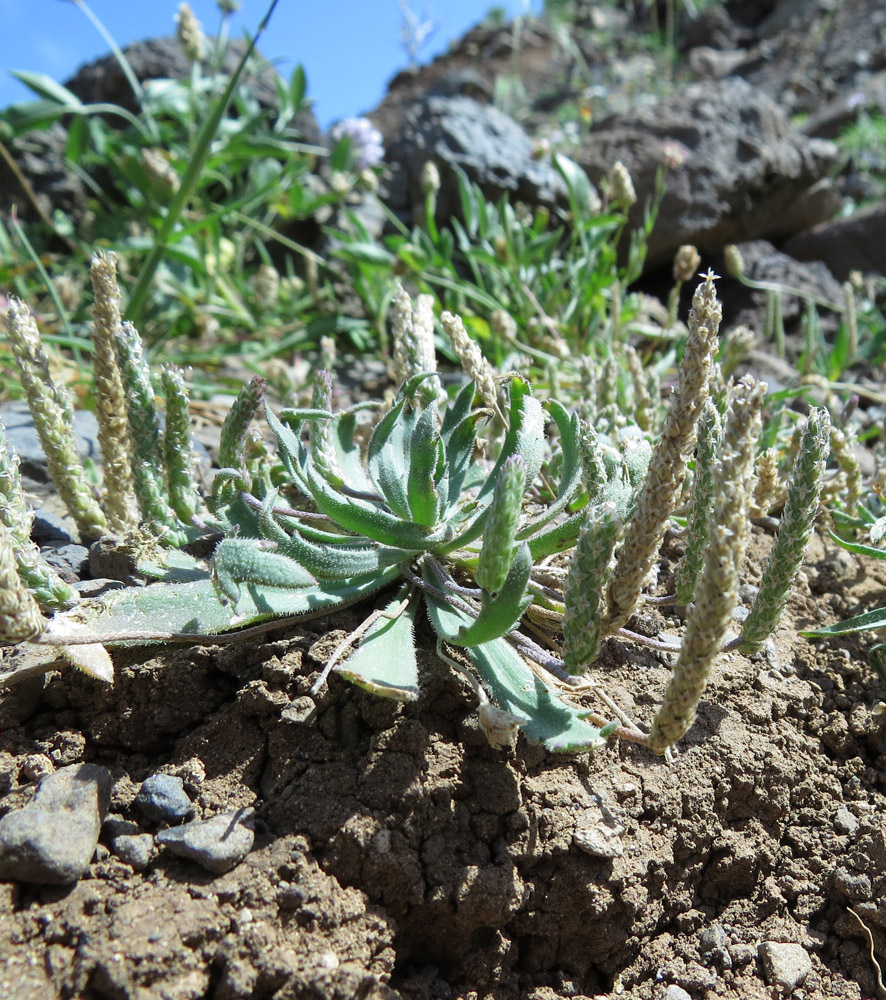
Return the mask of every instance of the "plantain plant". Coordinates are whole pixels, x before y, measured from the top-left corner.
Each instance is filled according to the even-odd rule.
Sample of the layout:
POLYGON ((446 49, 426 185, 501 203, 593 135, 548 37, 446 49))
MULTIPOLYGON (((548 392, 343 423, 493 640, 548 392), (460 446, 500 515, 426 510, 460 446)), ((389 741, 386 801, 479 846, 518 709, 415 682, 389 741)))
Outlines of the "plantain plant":
MULTIPOLYGON (((239 641, 292 619, 329 612, 386 592, 387 596, 333 652, 314 690, 334 671, 374 694, 409 701, 420 694, 414 629, 421 609, 431 624, 440 657, 464 675, 477 693, 479 722, 493 745, 507 744, 521 728, 526 738, 555 751, 598 747, 614 732, 663 752, 688 730, 715 658, 726 645, 742 645, 742 637, 729 637, 753 495, 754 452, 765 387, 746 379, 719 395, 720 411, 708 405, 720 312, 710 273, 696 293, 675 394, 656 443, 638 426, 613 421, 600 436, 575 410, 554 399, 540 401, 520 373, 496 373, 472 343, 458 317, 444 312, 439 320, 469 379, 448 394, 434 362, 434 317, 431 297, 396 294, 393 311, 395 396, 388 404, 370 400, 336 411, 329 373, 317 373, 310 405, 273 409, 264 398, 264 381, 257 376, 241 391, 222 428, 218 470, 206 495, 198 494, 190 468, 186 382, 173 368, 164 370, 165 431, 154 408, 155 389, 134 328, 108 307, 106 284, 95 324, 98 339, 111 333, 125 399, 130 476, 124 497, 114 494, 115 522, 156 582, 77 602, 73 608, 17 556, 12 533, 26 523, 12 454, 0 447, 0 627, 7 642, 60 647, 75 664, 107 680, 111 663, 102 647, 124 642, 239 641), (663 704, 648 736, 620 713, 588 673, 607 635, 648 642, 625 626, 641 601, 664 534, 681 503, 700 425, 705 431, 696 458, 689 517, 691 568, 680 575, 680 603, 688 603, 687 636, 663 704), (275 448, 254 445, 249 426, 262 413, 275 448), (608 715, 593 713, 579 698, 592 690, 608 705, 608 715), (193 540, 214 542, 209 562, 187 553, 193 540)), ((803 484, 792 519, 806 534, 788 538, 759 608, 751 610, 749 647, 758 648, 775 626, 818 504, 828 415, 815 410, 800 445, 794 474, 803 484)), ((22 304, 11 303, 8 335, 24 372, 45 369, 33 321, 22 304)), ((56 447, 67 431, 64 393, 38 379, 51 402, 35 395, 34 414, 46 442, 56 447)), ((55 475, 75 477, 82 531, 101 534, 101 509, 70 465, 55 463, 55 475)), ((106 283, 109 262, 99 257, 93 266, 106 283)))

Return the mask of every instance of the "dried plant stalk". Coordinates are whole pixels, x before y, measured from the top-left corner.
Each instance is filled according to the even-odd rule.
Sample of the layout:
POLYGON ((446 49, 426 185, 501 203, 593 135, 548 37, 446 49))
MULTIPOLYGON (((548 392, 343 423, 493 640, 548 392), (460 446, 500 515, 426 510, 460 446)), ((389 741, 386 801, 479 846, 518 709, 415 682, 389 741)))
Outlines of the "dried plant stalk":
POLYGON ((766 386, 746 376, 735 388, 725 428, 717 491, 709 523, 710 540, 696 591, 697 599, 688 608, 686 629, 676 663, 661 706, 653 722, 647 744, 657 753, 662 753, 684 735, 694 722, 697 706, 716 658, 721 649, 738 600, 739 574, 751 528, 747 512, 752 493, 754 452, 761 427, 761 412, 766 386))
POLYGON ((756 467, 756 483, 750 509, 750 517, 755 518, 765 516, 772 505, 779 488, 779 483, 777 454, 775 449, 768 449, 758 456, 756 467))
POLYGON ((498 395, 495 383, 495 371, 491 364, 484 358, 478 346, 469 336, 460 317, 448 312, 442 312, 441 323, 466 374, 476 383, 478 391, 485 405, 498 415, 501 415, 498 403, 498 395))
POLYGON ((0 640, 11 642, 23 642, 34 638, 43 632, 46 624, 36 600, 18 574, 16 562, 15 543, 6 527, 0 524, 0 640))
POLYGON ((643 485, 640 490, 609 587, 609 616, 605 631, 610 635, 626 624, 637 603, 644 583, 655 561, 669 519, 679 498, 689 458, 695 443, 697 422, 708 394, 712 363, 722 312, 714 287, 715 275, 709 271, 704 282, 696 290, 688 322, 689 332, 680 369, 678 384, 669 406, 659 442, 653 453, 643 485))
MULTIPOLYGON (((433 297, 429 295, 419 295, 414 304, 402 286, 398 285, 392 305, 391 318, 393 341, 393 376, 398 386, 412 376, 425 372, 435 372, 437 368, 433 336, 434 332, 433 297)), ((438 376, 428 379, 420 392, 423 399, 429 401, 440 396, 442 389, 438 376)))
POLYGON ((715 468, 722 438, 722 428, 718 410, 709 398, 705 403, 699 425, 695 472, 686 533, 686 549, 676 576, 676 594, 679 603, 686 605, 692 601, 698 576, 703 564, 708 537, 708 524, 715 485, 715 468))
POLYGON ((138 524, 138 509, 135 497, 131 460, 131 447, 124 387, 118 363, 115 337, 122 323, 121 300, 116 271, 117 255, 99 251, 90 262, 90 276, 94 293, 93 316, 93 366, 99 446, 102 454, 105 509, 111 530, 124 533, 138 524))
POLYGON ((830 419, 825 408, 811 410, 800 441, 799 451, 788 486, 787 498, 778 533, 764 571, 757 596, 743 627, 741 650, 746 653, 758 650, 775 629, 787 603, 788 593, 799 569, 813 528, 820 497, 823 477, 830 446, 830 419))
POLYGON ((93 495, 75 447, 73 427, 73 408, 69 394, 62 388, 55 385, 50 375, 48 362, 36 324, 28 308, 19 300, 11 298, 8 305, 7 322, 8 337, 20 370, 21 380, 47 462, 49 473, 57 491, 74 519, 82 538, 89 541, 99 537, 107 528, 107 520, 93 495))
POLYGON ((597 657, 601 639, 603 615, 602 606, 607 583, 611 570, 612 554, 622 526, 615 503, 606 502, 598 506, 588 507, 573 554, 564 591, 563 642, 562 656, 567 670, 573 674, 584 673, 597 657))

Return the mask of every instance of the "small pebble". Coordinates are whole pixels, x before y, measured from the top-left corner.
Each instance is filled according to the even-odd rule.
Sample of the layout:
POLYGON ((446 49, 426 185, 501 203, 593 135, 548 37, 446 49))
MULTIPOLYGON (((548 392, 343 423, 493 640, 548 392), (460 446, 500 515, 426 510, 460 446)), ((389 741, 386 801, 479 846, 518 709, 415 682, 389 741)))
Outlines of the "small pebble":
POLYGON ((254 840, 254 811, 251 807, 230 812, 219 814, 207 820, 197 821, 160 831, 156 836, 157 843, 169 849, 172 853, 195 861, 211 872, 220 874, 228 871, 244 859, 252 848, 254 840))
MULTIPOLYGON (((13 401, 0 406, 0 418, 6 429, 6 436, 9 443, 19 456, 22 474, 44 483, 49 479, 47 462, 26 401, 13 401)), ((80 457, 100 461, 97 420, 93 411, 75 410, 73 419, 74 443, 80 457)))
POLYGON ((857 832, 859 825, 859 819, 845 806, 841 806, 836 811, 833 818, 833 825, 836 833, 852 836, 857 832))
POLYGON ((135 835, 141 833, 142 831, 138 824, 115 813, 110 814, 106 817, 102 827, 102 832, 104 836, 109 842, 120 836, 127 835, 135 835))
POLYGON ((690 994, 680 986, 672 984, 667 987, 661 995, 661 1000, 692 1000, 690 994))
POLYGON ((85 546, 71 543, 55 548, 43 548, 42 554, 47 564, 61 574, 64 579, 72 574, 78 578, 84 575, 89 570, 89 551, 85 546))
POLYGON ((40 544, 74 543, 75 539, 75 528, 72 521, 52 511, 43 508, 39 508, 34 511, 31 533, 32 539, 40 544))
POLYGON ((106 578, 92 579, 79 581, 74 586, 81 598, 96 598, 111 590, 123 589, 126 585, 120 581, 106 578))
POLYGON ((116 856, 137 871, 143 871, 149 864, 156 851, 154 837, 150 834, 125 834, 115 837, 111 843, 111 849, 116 856))
POLYGON ((866 901, 872 898, 872 885, 869 876, 865 874, 852 872, 841 866, 834 871, 834 887, 852 901, 866 901))
POLYGON ((767 941, 761 944, 758 951, 767 983, 789 992, 800 986, 813 968, 811 959, 805 949, 799 944, 767 941))
POLYGON ((75 764, 42 777, 31 801, 23 807, 0 818, 0 879, 53 884, 67 884, 77 881, 86 871, 95 852, 103 817, 108 811, 112 777, 107 769, 93 764, 75 764))
POLYGON ((166 774, 157 773, 145 779, 135 800, 135 806, 149 819, 158 822, 176 823, 192 814, 193 805, 184 789, 182 778, 166 774))
POLYGON ((725 947, 727 939, 726 931, 721 924, 713 924, 700 932, 699 937, 699 946, 702 954, 708 954, 725 947))

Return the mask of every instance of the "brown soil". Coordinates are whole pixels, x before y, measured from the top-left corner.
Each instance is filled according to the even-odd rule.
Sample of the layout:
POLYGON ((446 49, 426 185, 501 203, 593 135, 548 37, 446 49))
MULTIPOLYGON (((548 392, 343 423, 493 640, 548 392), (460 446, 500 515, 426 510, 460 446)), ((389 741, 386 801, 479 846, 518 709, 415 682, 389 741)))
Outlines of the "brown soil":
MULTIPOLYGON (((877 997, 876 971, 858 915, 873 934, 875 955, 886 955, 886 913, 878 901, 886 885, 883 761, 886 725, 871 709, 886 691, 865 661, 873 637, 811 643, 793 631, 884 604, 886 576, 881 564, 858 560, 818 540, 770 657, 722 656, 695 727, 670 763, 632 744, 613 742, 595 755, 553 756, 520 740, 513 752, 491 750, 476 725, 469 688, 430 652, 423 658, 424 688, 420 701, 405 707, 371 697, 335 678, 311 715, 307 691, 336 641, 360 620, 357 610, 300 625, 258 646, 116 653, 118 679, 112 690, 70 670, 13 688, 0 700, 0 770, 12 778, 7 809, 45 754, 55 766, 87 760, 110 767, 115 780, 111 811, 130 817, 138 784, 157 768, 182 775, 202 817, 246 805, 257 809, 256 846, 244 862, 221 877, 163 853, 140 874, 100 847, 87 876, 71 888, 0 884, 0 994, 19 1000, 70 997, 120 1000, 272 998, 534 998, 610 995, 651 1000, 676 983, 694 998, 775 996, 757 954, 761 941, 800 943, 812 957, 813 970, 793 996, 811 1000, 877 997), (602 842, 607 858, 587 852, 602 842)), ((668 665, 644 648, 611 639, 596 673, 625 710, 648 724, 668 677, 668 665)), ((676 625, 654 611, 639 626, 665 630, 676 625)), ((759 536, 750 574, 769 541, 759 536)))

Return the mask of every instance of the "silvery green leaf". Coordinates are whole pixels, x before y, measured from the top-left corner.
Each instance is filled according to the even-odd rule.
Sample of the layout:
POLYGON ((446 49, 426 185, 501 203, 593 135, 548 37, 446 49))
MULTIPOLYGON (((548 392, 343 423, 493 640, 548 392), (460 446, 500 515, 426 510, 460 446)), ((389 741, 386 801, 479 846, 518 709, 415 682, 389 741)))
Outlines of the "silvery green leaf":
MULTIPOLYGON (((529 741, 543 744, 549 751, 562 752, 596 749, 604 745, 605 741, 598 728, 585 721, 583 710, 561 699, 557 692, 543 683, 505 638, 496 639, 464 649, 497 705, 521 719, 521 730, 529 741)), ((433 628, 441 635, 451 634, 470 623, 468 617, 447 604, 439 603, 429 595, 425 595, 433 628)))
POLYGON ((533 599, 526 591, 533 563, 527 543, 523 543, 518 549, 505 582, 495 595, 484 591, 480 611, 475 619, 464 618, 465 624, 453 633, 440 633, 442 638, 456 645, 474 646, 510 632, 517 626, 522 615, 533 599))
POLYGON ((376 489, 380 492, 394 513, 405 518, 411 518, 407 486, 411 437, 419 415, 413 408, 406 409, 406 398, 400 398, 376 426, 370 439, 367 454, 367 469, 376 489))
POLYGON ((442 467, 442 445, 437 424, 437 407, 432 402, 422 412, 411 435, 407 480, 407 492, 411 516, 416 523, 429 527, 435 526, 441 511, 441 504, 437 483, 442 467))
POLYGON ((554 525, 548 525, 540 532, 529 539, 528 543, 533 559, 537 561, 555 553, 564 551, 574 546, 584 519, 584 510, 579 510, 554 525))
POLYGON ((385 614, 374 623, 361 640, 356 650, 346 662, 335 668, 335 672, 373 694, 404 701, 416 700, 419 694, 417 661, 413 635, 414 621, 418 600, 412 599, 403 610, 396 612, 403 602, 399 596, 385 608, 385 614))
POLYGON ((417 550, 427 550, 437 537, 424 526, 397 516, 371 502, 344 496, 334 490, 308 467, 305 471, 305 479, 308 490, 319 510, 345 529, 368 538, 381 544, 417 550))
POLYGON ((520 455, 512 455, 500 471, 485 523, 482 545, 475 574, 476 583, 487 592, 498 592, 503 585, 514 557, 517 532, 522 511, 526 481, 525 463, 520 455))
POLYGON ((251 583, 241 587, 236 615, 231 606, 221 603, 212 582, 208 580, 168 585, 162 584, 112 591, 97 600, 82 600, 73 611, 54 616, 53 636, 61 641, 64 637, 66 620, 72 623, 72 637, 82 638, 86 634, 81 626, 86 626, 96 642, 116 642, 139 643, 163 641, 179 637, 208 637, 271 619, 297 617, 318 613, 368 596, 396 579, 397 568, 391 567, 381 573, 351 580, 346 585, 318 584, 298 588, 280 587, 251 583))
POLYGON ((478 501, 489 502, 500 468, 511 454, 521 454, 526 462, 526 483, 531 484, 540 470, 543 462, 545 445, 544 434, 544 414, 540 402, 533 396, 528 382, 520 376, 511 377, 509 385, 510 402, 509 413, 509 427, 503 442, 500 455, 478 496, 478 501))
POLYGON ((474 463, 477 431, 476 426, 483 414, 474 412, 464 417, 450 432, 444 440, 447 474, 446 502, 447 512, 451 511, 458 503, 465 488, 469 488, 471 484, 465 481, 472 467, 480 473, 481 469, 480 463, 474 463))
POLYGON ((254 583, 275 587, 297 588, 310 586, 316 583, 315 579, 305 568, 288 556, 269 550, 262 546, 267 544, 255 539, 227 538, 217 544, 212 561, 212 574, 221 592, 236 605, 244 586, 254 583))
POLYGON ((357 423, 356 414, 353 410, 336 415, 333 428, 334 441, 337 463, 344 480, 350 487, 365 492, 374 488, 364 466, 359 445, 354 439, 354 434, 357 423))
POLYGON ((525 539, 538 534, 540 528, 555 518, 574 500, 579 491, 582 481, 582 465, 580 455, 578 438, 579 432, 579 418, 577 414, 571 414, 557 400, 549 399, 545 404, 558 427, 560 435, 560 451, 562 458, 559 489, 556 497, 546 510, 531 521, 517 536, 525 539))
POLYGON ((441 425, 440 434, 448 453, 448 447, 451 436, 457 427, 468 417, 472 410, 476 389, 475 383, 471 381, 465 384, 459 391, 456 397, 447 404, 441 425))

